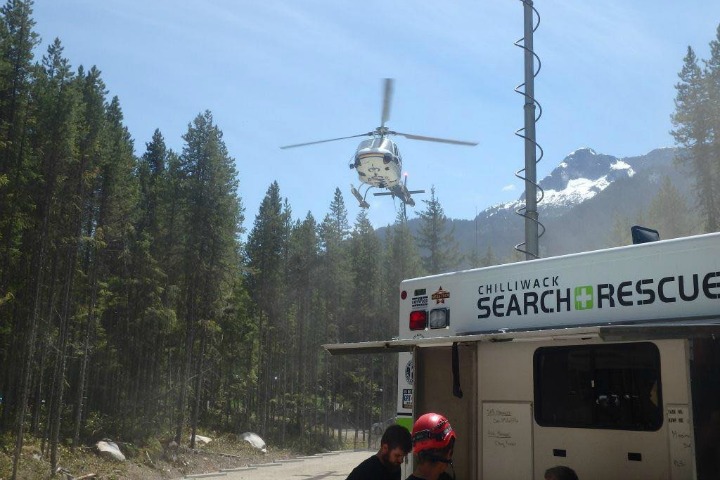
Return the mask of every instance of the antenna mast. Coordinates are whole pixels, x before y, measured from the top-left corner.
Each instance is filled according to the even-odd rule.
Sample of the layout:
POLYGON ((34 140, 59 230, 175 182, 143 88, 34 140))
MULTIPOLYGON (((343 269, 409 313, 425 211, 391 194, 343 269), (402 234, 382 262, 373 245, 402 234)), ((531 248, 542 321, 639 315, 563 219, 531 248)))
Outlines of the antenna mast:
POLYGON ((544 232, 544 227, 538 219, 537 203, 542 200, 544 193, 537 183, 536 165, 543 156, 542 149, 536 140, 535 124, 542 114, 542 108, 534 96, 534 79, 540 71, 541 63, 539 58, 533 49, 533 34, 539 25, 540 17, 531 0, 521 0, 524 7, 524 36, 514 44, 524 50, 524 83, 514 89, 524 97, 524 127, 514 133, 524 139, 525 164, 523 169, 516 172, 516 176, 525 182, 525 205, 515 212, 524 217, 525 231, 525 237, 524 242, 516 245, 515 249, 526 255, 526 260, 539 258, 539 239, 544 232), (541 154, 536 157, 538 148, 541 154), (539 111, 536 116, 536 105, 539 111), (534 61, 537 60, 537 69, 534 61))
POLYGON ((526 209, 525 228, 526 260, 538 258, 539 254, 538 225, 536 178, 536 145, 534 83, 535 71, 533 45, 533 11, 532 0, 524 0, 524 45, 525 103, 524 107, 525 143, 525 191, 526 209))

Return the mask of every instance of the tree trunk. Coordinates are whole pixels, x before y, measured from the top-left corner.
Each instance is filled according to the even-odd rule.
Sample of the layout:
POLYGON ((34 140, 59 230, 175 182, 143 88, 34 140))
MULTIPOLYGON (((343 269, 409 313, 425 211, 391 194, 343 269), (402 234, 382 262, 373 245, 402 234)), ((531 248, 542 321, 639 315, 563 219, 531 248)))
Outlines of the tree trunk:
POLYGON ((67 348, 69 332, 71 304, 72 303, 70 293, 74 279, 75 265, 77 254, 77 249, 73 246, 70 252, 67 256, 68 258, 66 282, 64 288, 62 307, 59 320, 58 359, 56 366, 57 378, 55 386, 55 399, 49 421, 50 425, 50 449, 51 472, 56 472, 58 458, 57 453, 62 415, 62 411, 65 380, 65 373, 67 358, 67 348))
MULTIPOLYGON (((181 373, 180 388, 178 394, 175 441, 178 445, 182 445, 182 435, 184 427, 187 401, 187 392, 190 379, 192 360, 192 351, 194 343, 195 331, 195 324, 192 311, 188 311, 186 337, 183 368, 181 373)), ((194 296, 191 292, 189 295, 194 296)), ((192 301, 189 302, 192 306, 192 301)), ((191 307, 189 310, 193 310, 191 307)))
POLYGON ((34 283, 33 287, 32 312, 24 349, 20 389, 20 398, 16 405, 16 412, 15 429, 16 441, 13 462, 12 480, 16 479, 23 444, 24 430, 24 424, 26 408, 30 394, 32 366, 35 353, 37 330, 41 306, 41 293, 44 274, 44 263, 46 252, 46 244, 48 220, 46 213, 43 218, 40 243, 36 258, 33 263, 34 283))
POLYGON ((72 448, 75 449, 79 444, 80 430, 82 422, 87 371, 87 366, 89 361, 91 340, 94 334, 95 314, 95 307, 97 296, 97 261, 92 266, 91 282, 90 289, 91 287, 90 301, 88 307, 88 317, 84 335, 84 341, 82 358, 80 360, 80 368, 76 401, 75 421, 72 448))
POLYGON ((200 351, 197 363, 197 369, 195 381, 195 400, 192 414, 191 423, 192 433, 190 443, 190 448, 195 450, 195 439, 198 421, 200 403, 201 401, 201 392, 203 381, 203 360, 206 343, 206 336, 205 329, 201 327, 200 336, 200 351))

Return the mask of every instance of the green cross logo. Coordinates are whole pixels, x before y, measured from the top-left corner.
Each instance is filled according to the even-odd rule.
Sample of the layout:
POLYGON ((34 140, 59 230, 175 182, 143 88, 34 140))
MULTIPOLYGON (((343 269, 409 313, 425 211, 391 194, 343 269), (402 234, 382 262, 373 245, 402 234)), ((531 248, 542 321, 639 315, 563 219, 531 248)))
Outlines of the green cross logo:
POLYGON ((588 310, 594 308, 594 303, 593 286, 581 286, 574 288, 574 298, 575 310, 588 310))

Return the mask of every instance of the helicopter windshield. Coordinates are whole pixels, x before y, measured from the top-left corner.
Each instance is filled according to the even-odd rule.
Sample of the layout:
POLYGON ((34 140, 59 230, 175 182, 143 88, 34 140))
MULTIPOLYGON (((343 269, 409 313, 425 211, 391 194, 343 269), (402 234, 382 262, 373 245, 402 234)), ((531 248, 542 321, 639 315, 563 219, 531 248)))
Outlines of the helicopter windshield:
POLYGON ((380 149, 397 155, 397 149, 396 145, 392 141, 387 138, 379 137, 368 139, 369 140, 364 140, 358 145, 358 150, 367 149, 380 149))

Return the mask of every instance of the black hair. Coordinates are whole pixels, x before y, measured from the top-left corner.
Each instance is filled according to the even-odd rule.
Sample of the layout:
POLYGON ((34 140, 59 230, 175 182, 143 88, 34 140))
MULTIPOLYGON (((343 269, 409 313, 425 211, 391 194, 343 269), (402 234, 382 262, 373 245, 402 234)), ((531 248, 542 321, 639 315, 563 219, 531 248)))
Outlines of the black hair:
POLYGON ((566 466, 561 465, 550 468, 546 470, 544 475, 546 479, 550 476, 550 480, 578 480, 578 477, 574 470, 566 466))
POLYGON ((405 453, 409 453, 412 449, 412 445, 410 432, 404 427, 398 424, 393 424, 388 427, 383 434, 380 441, 381 445, 387 444, 390 450, 393 450, 400 447, 405 453))

